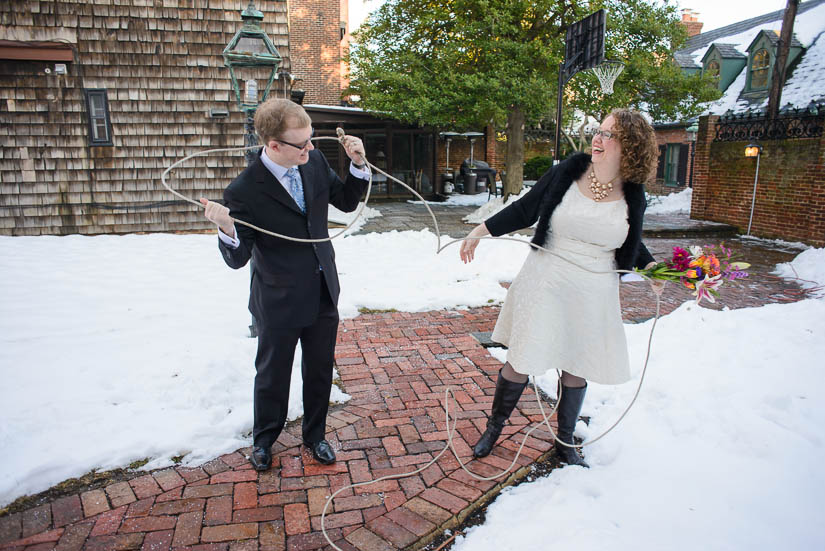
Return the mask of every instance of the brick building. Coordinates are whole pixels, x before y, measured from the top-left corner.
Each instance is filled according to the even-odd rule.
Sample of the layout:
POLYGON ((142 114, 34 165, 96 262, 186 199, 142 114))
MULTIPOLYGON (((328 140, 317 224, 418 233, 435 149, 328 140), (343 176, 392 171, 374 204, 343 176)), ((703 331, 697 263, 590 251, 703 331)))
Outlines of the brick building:
POLYGON ((789 51, 778 119, 767 120, 766 111, 774 64, 777 57, 784 9, 690 37, 685 48, 674 55, 684 71, 703 71, 714 75, 723 94, 698 120, 655 124, 661 151, 658 190, 693 184, 691 218, 724 222, 757 236, 805 242, 819 246, 825 244, 825 147, 822 130, 825 125, 825 0, 812 0, 799 4, 789 51), (745 147, 753 143, 761 147, 758 178, 755 158, 745 158, 745 147), (689 137, 686 130, 696 122, 697 138, 689 137))

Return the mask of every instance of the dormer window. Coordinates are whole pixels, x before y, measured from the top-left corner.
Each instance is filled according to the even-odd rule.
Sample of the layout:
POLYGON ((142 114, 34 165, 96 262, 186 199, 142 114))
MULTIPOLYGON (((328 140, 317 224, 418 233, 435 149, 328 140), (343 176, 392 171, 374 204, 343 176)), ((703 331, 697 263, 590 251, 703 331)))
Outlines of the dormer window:
POLYGON ((713 60, 708 63, 707 67, 706 72, 714 78, 718 85, 720 74, 720 70, 721 70, 719 62, 715 60, 713 60))
POLYGON ((751 74, 750 85, 751 89, 760 89, 767 88, 770 68, 770 53, 765 49, 761 49, 753 54, 751 67, 750 68, 751 74))

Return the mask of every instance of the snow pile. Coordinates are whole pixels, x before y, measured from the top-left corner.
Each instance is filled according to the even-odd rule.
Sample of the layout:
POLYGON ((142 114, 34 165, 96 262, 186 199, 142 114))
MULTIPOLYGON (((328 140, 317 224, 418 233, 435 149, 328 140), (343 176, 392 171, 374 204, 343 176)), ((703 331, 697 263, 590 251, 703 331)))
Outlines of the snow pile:
POLYGON ((470 223, 479 224, 525 195, 530 191, 531 187, 524 187, 518 196, 511 195, 505 204, 503 197, 498 197, 486 203, 472 213, 464 217, 463 221, 470 223))
POLYGON ((782 277, 795 280, 804 288, 817 290, 813 292, 816 296, 825 297, 825 249, 819 248, 811 248, 801 253, 789 263, 785 263, 779 264, 773 273, 782 277))
POLYGON ((648 195, 649 203, 644 214, 663 214, 690 213, 692 194, 692 188, 687 188, 679 192, 663 196, 654 196, 648 195))
MULTIPOLYGON (((328 216, 329 221, 333 223, 345 226, 349 224, 355 219, 363 205, 362 201, 356 210, 348 213, 341 211, 332 205, 329 205, 328 216)), ((346 231, 346 236, 358 232, 366 223, 370 219, 383 216, 379 210, 368 206, 364 206, 359 217, 352 227, 346 231)), ((330 235, 334 235, 341 231, 340 229, 330 229, 330 235)))

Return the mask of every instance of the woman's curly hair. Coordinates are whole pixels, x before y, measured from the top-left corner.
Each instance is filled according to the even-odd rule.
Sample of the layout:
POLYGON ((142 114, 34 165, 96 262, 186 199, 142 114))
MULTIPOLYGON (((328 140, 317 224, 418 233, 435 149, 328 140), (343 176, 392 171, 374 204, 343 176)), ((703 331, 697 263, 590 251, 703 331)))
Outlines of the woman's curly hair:
POLYGON ((621 145, 622 153, 620 167, 621 176, 623 180, 639 184, 645 184, 652 180, 654 176, 659 154, 657 142, 654 130, 641 113, 628 109, 617 109, 610 112, 615 121, 613 132, 621 145))

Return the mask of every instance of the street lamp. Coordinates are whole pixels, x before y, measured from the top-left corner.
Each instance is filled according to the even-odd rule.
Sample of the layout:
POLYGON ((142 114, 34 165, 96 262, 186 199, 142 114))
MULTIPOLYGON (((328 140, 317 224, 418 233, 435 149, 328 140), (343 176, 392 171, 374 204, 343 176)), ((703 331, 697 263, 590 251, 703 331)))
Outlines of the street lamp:
POLYGON ((750 235, 756 196, 759 167, 759 163, 761 155, 762 147, 754 143, 750 143, 745 149, 745 156, 748 158, 756 157, 756 167, 751 207, 748 227, 746 235, 750 235))
POLYGON ((453 188, 452 175, 450 168, 449 158, 450 152, 450 146, 452 139, 461 135, 456 132, 441 132, 438 136, 446 141, 446 160, 445 171, 442 176, 442 183, 444 194, 452 193, 453 188))
MULTIPOLYGON (((265 16, 255 8, 253 0, 250 0, 248 7, 241 14, 243 25, 235 34, 223 51, 224 64, 229 68, 231 82, 239 107, 245 114, 245 128, 244 145, 248 148, 258 145, 254 125, 254 115, 258 105, 258 78, 267 78, 266 70, 269 71, 267 83, 260 100, 260 104, 266 100, 282 59, 271 40, 259 25, 265 16), (241 94, 240 81, 244 83, 244 92, 241 94)), ((254 162, 258 154, 256 149, 246 149, 245 154, 248 166, 254 162)), ((258 335, 256 318, 251 316, 250 336, 254 338, 258 335)), ((254 268, 250 262, 250 283, 254 268)))
POLYGON ((686 137, 690 144, 691 154, 689 186, 691 189, 693 184, 694 170, 694 162, 696 141, 698 132, 698 123, 694 122, 693 124, 686 128, 686 137))
MULTIPOLYGON (((241 14, 243 25, 235 34, 223 51, 224 64, 229 68, 231 82, 239 107, 246 114, 245 133, 245 147, 258 146, 254 128, 254 114, 259 104, 266 100, 282 59, 271 40, 259 25, 265 16, 255 8, 253 0, 250 0, 248 7, 241 14), (268 78, 267 83, 259 102, 258 78, 268 78), (241 93, 241 82, 245 90, 241 93), (264 69, 268 69, 269 75, 265 73, 264 69)), ((246 157, 248 164, 252 163, 256 156, 255 150, 246 150, 246 157)))

